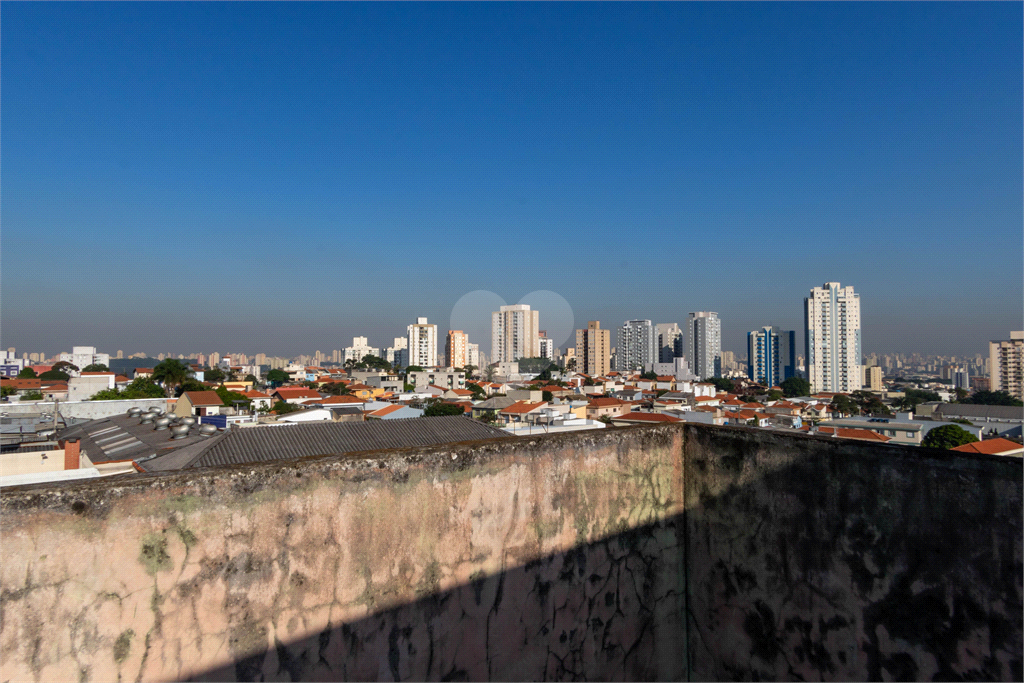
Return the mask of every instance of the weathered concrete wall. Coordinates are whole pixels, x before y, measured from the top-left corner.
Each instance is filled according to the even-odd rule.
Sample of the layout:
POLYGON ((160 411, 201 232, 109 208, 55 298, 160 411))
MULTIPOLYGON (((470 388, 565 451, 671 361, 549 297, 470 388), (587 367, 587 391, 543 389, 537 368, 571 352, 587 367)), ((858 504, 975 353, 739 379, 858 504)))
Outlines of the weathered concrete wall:
POLYGON ((685 444, 686 530, 692 678, 699 680, 1022 680, 1022 473, 1020 458, 973 458, 917 447, 876 447, 826 438, 798 438, 740 430, 690 429, 685 444))
POLYGON ((673 679, 685 676, 680 546, 675 521, 682 510, 681 472, 682 432, 661 431, 494 442, 482 446, 413 451, 387 461, 317 460, 291 466, 209 471, 133 480, 119 488, 82 484, 26 494, 3 494, 4 549, 0 635, 0 678, 7 680, 145 680, 189 678, 436 678, 564 678, 673 679))
POLYGON ((111 490, 109 480, 1 493, 4 558, 0 567, 0 680, 313 679, 516 679, 931 678, 1020 678, 1022 633, 1021 460, 948 455, 909 447, 885 447, 696 424, 615 429, 401 452, 382 459, 330 459, 132 479, 111 490))
MULTIPOLYGON (((166 410, 168 406, 168 400, 160 398, 155 399, 135 399, 100 401, 62 401, 56 404, 59 411, 64 418, 73 418, 81 420, 90 420, 125 414, 129 408, 136 407, 146 410, 153 406, 166 410)), ((40 401, 28 403, 0 403, 0 411, 12 416, 25 414, 52 413, 55 405, 54 401, 40 401)))

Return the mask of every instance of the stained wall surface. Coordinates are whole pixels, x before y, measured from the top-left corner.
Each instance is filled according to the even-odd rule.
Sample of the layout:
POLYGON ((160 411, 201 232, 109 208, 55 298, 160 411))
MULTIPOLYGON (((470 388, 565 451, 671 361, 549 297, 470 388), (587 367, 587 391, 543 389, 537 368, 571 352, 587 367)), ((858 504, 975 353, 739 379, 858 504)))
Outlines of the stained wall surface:
POLYGON ((3 548, 0 575, 0 680, 160 680, 523 679, 919 678, 964 676, 1020 679, 1022 627, 1021 460, 958 456, 907 447, 882 447, 739 428, 672 425, 615 429, 237 468, 215 468, 179 474, 10 490, 1 493, 3 548))

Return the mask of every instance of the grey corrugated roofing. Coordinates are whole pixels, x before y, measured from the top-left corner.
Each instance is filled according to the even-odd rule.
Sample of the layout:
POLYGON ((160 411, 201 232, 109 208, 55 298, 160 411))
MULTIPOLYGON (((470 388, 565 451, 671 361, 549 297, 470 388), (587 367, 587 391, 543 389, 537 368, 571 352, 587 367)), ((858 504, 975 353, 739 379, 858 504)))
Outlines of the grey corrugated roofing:
POLYGON ((199 452, 190 448, 193 457, 187 461, 183 454, 172 454, 141 463, 144 468, 151 471, 248 463, 373 450, 392 449, 496 438, 509 438, 509 433, 464 416, 401 419, 387 421, 302 423, 286 426, 260 426, 231 430, 218 440, 211 439, 208 447, 199 452))
POLYGON ((1011 406, 995 406, 964 404, 941 404, 936 406, 934 412, 945 416, 971 418, 988 418, 1000 420, 1024 420, 1024 408, 1011 406))
POLYGON ((136 460, 147 458, 153 454, 160 455, 179 451, 183 447, 196 443, 206 443, 210 438, 199 436, 198 425, 194 426, 185 439, 172 439, 170 429, 154 430, 155 424, 140 424, 140 417, 130 417, 126 415, 116 415, 109 417, 90 421, 59 431, 56 438, 60 439, 77 438, 81 439, 81 448, 94 464, 113 461, 136 460))

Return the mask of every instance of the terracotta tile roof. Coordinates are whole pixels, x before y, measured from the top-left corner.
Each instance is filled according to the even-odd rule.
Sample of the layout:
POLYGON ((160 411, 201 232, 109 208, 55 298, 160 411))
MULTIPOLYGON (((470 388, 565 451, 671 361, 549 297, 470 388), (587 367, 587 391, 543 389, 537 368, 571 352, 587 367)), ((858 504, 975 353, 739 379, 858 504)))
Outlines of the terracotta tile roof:
POLYGON ((657 381, 666 382, 668 382, 675 381, 675 377, 671 375, 668 375, 664 376, 657 376, 657 381))
POLYGON ((276 390, 272 395, 276 395, 280 398, 285 400, 289 399, 310 398, 320 398, 320 394, 318 392, 305 388, 291 388, 283 387, 276 390))
POLYGON ((377 410, 367 414, 367 415, 375 417, 381 417, 402 409, 406 406, 398 404, 394 404, 377 410))
POLYGON ((346 405, 344 404, 352 405, 357 404, 362 405, 366 404, 364 400, 353 396, 331 396, 318 401, 324 405, 346 405))
POLYGON ((452 392, 459 396, 470 396, 474 393, 467 389, 451 389, 452 392))
POLYGON ((531 403, 526 401, 520 401, 511 405, 500 411, 503 414, 521 414, 528 413, 545 405, 546 405, 546 402, 531 403))
POLYGON ((36 378, 28 379, 18 379, 3 379, 0 385, 5 386, 11 386, 19 390, 28 389, 36 389, 41 388, 42 381, 36 378))
POLYGON ((134 371, 137 374, 141 372, 142 373, 153 373, 153 368, 135 368, 134 371))
POLYGON ((677 422, 681 419, 660 413, 631 412, 625 415, 614 418, 612 420, 623 421, 650 422, 677 422))
POLYGON ((67 382, 59 380, 43 381, 42 388, 45 391, 65 391, 69 388, 67 382))
MULTIPOLYGON (((839 427, 838 432, 838 438, 846 438, 873 441, 887 442, 891 438, 866 429, 845 428, 839 427)), ((837 429, 830 427, 819 427, 818 433, 826 435, 832 435, 837 429)))
POLYGON ((131 381, 127 376, 121 375, 116 375, 115 378, 115 383, 129 382, 131 381))
POLYGON ((603 407, 618 406, 626 404, 627 402, 611 397, 604 398, 595 398, 590 400, 587 407, 603 407))
POLYGON ((116 373, 112 372, 81 372, 80 375, 83 376, 101 376, 116 375, 116 373))
POLYGON ((250 399, 263 398, 271 398, 268 394, 255 390, 251 390, 243 393, 243 395, 250 399))
POLYGON ((1005 453, 1019 453, 1024 451, 1024 446, 1003 438, 993 438, 978 442, 965 444, 950 450, 961 452, 993 455, 997 455, 1005 453))
POLYGON ((718 397, 699 396, 694 398, 694 402, 704 402, 720 400, 718 397))
POLYGON ((354 391, 372 391, 375 389, 367 385, 361 384, 349 384, 347 389, 354 391))
POLYGON ((757 402, 752 402, 748 403, 744 403, 743 406, 750 409, 760 409, 766 407, 762 404, 757 402))
POLYGON ((189 392, 184 392, 183 396, 188 397, 192 406, 220 406, 224 405, 220 396, 214 391, 191 391, 189 392))

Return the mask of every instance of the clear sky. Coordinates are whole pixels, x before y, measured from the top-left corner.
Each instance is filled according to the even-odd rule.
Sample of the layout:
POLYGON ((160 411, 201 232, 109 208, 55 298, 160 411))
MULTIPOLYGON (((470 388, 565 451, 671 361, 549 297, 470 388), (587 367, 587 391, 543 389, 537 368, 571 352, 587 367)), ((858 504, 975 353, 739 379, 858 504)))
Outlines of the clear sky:
POLYGON ((577 326, 595 318, 612 328, 633 317, 682 323, 691 310, 716 310, 723 320, 723 348, 742 351, 747 331, 768 323, 801 330, 803 296, 827 280, 851 284, 861 293, 865 351, 987 354, 986 341, 1022 327, 1022 126, 1022 3, 850 3, 661 4, 3 3, 0 31, 1 346, 50 353, 83 343, 108 351, 245 351, 287 355, 345 347, 356 334, 384 347, 420 315, 446 328, 454 305, 467 291, 490 290, 511 304, 536 289, 557 292, 570 303, 577 326))

